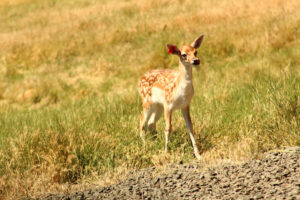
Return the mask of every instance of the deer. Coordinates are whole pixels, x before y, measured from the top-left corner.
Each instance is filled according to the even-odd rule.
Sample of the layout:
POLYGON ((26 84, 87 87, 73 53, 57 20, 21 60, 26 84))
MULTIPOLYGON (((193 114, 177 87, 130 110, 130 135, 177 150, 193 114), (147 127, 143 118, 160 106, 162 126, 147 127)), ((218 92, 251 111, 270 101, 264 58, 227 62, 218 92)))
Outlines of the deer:
POLYGON ((149 71, 139 79, 138 86, 138 90, 142 100, 142 112, 140 120, 140 136, 143 142, 144 146, 146 145, 145 138, 146 131, 156 131, 156 123, 164 112, 165 122, 165 152, 168 152, 168 142, 172 127, 171 120, 172 112, 177 109, 181 109, 192 144, 195 157, 199 160, 201 159, 194 135, 190 112, 190 104, 194 93, 194 89, 192 79, 192 67, 195 66, 200 65, 200 60, 197 56, 197 50, 203 41, 204 35, 202 35, 194 40, 192 44, 188 45, 184 45, 180 48, 172 44, 167 44, 168 54, 172 54, 179 57, 179 66, 177 70, 167 69, 157 69, 149 71))

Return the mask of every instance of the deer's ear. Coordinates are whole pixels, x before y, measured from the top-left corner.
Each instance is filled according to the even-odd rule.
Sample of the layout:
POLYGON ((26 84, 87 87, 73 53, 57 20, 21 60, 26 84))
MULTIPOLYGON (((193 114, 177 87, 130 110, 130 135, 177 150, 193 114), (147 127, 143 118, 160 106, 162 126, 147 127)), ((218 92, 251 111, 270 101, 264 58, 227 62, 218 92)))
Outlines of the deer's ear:
POLYGON ((196 39, 196 40, 190 45, 196 49, 199 48, 203 40, 204 36, 205 35, 202 35, 196 39))
POLYGON ((171 54, 180 55, 180 51, 176 45, 168 44, 167 43, 168 53, 168 54, 173 53, 171 54))

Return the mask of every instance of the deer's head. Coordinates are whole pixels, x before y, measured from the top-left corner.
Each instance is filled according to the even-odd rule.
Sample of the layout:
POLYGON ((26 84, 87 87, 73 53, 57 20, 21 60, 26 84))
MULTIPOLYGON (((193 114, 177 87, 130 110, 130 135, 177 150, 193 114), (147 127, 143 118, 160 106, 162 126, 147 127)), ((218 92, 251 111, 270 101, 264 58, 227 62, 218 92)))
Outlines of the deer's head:
POLYGON ((197 56, 197 50, 200 46, 203 40, 204 36, 205 35, 202 35, 196 39, 192 44, 188 45, 184 45, 179 49, 176 45, 168 44, 167 43, 168 52, 173 54, 179 56, 180 60, 183 65, 188 66, 194 65, 195 66, 200 64, 200 60, 197 56))

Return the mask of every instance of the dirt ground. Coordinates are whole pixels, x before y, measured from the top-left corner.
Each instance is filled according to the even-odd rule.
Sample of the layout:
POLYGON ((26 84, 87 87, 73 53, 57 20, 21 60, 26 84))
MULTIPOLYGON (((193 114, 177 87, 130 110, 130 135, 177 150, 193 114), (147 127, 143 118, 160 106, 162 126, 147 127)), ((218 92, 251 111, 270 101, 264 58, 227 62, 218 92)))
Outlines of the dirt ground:
POLYGON ((267 153, 261 160, 253 160, 240 165, 225 165, 209 168, 205 171, 201 170, 201 162, 198 164, 188 164, 190 165, 180 164, 171 166, 167 171, 160 173, 154 168, 145 169, 132 173, 129 178, 117 184, 99 188, 95 188, 85 191, 79 191, 75 193, 67 195, 63 194, 51 194, 39 200, 50 200, 93 199, 235 199, 300 199, 300 147, 293 147, 280 151, 267 153))

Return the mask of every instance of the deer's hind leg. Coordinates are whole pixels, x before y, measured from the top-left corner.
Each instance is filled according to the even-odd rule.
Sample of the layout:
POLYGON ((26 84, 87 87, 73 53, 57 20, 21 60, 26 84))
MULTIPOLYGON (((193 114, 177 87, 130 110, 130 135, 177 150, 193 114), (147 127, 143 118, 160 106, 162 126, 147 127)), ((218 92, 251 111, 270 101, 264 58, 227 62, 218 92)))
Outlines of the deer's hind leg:
POLYGON ((143 110, 141 115, 140 124, 140 136, 144 144, 145 147, 145 134, 148 128, 148 122, 154 110, 154 107, 152 103, 150 102, 144 102, 143 105, 143 110))
POLYGON ((163 106, 158 104, 156 104, 152 106, 154 107, 154 108, 150 118, 148 122, 148 128, 151 133, 156 133, 156 124, 158 120, 159 120, 162 115, 163 111, 163 106))

